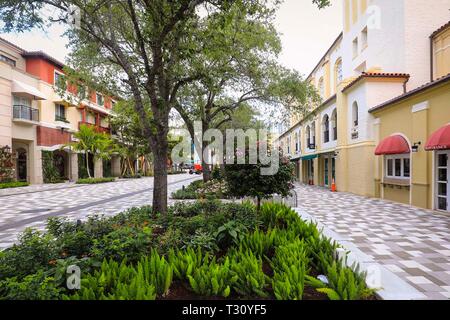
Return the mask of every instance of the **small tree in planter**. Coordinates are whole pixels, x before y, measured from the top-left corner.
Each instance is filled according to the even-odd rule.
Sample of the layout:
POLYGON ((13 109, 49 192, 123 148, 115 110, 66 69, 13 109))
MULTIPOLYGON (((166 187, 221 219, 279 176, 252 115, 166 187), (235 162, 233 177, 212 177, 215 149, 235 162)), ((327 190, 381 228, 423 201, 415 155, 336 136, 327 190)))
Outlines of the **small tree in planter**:
MULTIPOLYGON (((279 161, 279 169, 272 175, 261 175, 261 168, 269 167, 261 163, 259 157, 256 164, 249 164, 249 151, 246 147, 245 154, 245 164, 225 164, 225 178, 228 188, 228 192, 231 196, 240 197, 255 197, 257 200, 257 207, 259 212, 261 200, 270 198, 274 194, 278 194, 284 197, 290 195, 290 191, 293 187, 294 177, 293 172, 294 168, 288 158, 284 157, 280 151, 271 151, 278 153, 275 159, 279 161)), ((262 147, 266 147, 262 144, 258 144, 257 152, 262 147)))

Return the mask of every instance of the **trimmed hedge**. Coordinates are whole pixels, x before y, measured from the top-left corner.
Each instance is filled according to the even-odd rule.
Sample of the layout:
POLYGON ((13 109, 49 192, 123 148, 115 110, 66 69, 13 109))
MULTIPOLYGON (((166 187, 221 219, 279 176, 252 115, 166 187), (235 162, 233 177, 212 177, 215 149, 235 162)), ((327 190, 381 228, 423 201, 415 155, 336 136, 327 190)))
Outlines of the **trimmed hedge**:
POLYGON ((76 184, 95 184, 111 182, 115 181, 115 179, 114 177, 111 177, 107 178, 91 178, 81 179, 77 180, 76 184))
POLYGON ((13 188, 28 186, 30 184, 27 182, 20 182, 16 181, 14 182, 6 182, 0 183, 0 189, 13 188))

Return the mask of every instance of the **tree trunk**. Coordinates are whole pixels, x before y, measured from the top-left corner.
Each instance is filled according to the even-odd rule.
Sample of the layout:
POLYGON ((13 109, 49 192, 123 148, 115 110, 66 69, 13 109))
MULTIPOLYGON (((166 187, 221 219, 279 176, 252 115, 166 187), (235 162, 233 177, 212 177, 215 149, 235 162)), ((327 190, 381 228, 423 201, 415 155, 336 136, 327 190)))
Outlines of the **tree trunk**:
MULTIPOLYGON (((211 178, 211 173, 210 166, 206 161, 204 154, 203 153, 202 162, 203 180, 204 182, 208 182, 211 178)), ((202 141, 202 154, 206 148, 207 144, 205 141, 202 141)), ((209 157, 209 154, 208 155, 209 157)))
POLYGON ((85 153, 86 157, 86 170, 87 168, 88 177, 91 178, 89 166, 89 158, 88 154, 90 153, 87 152, 85 153))
POLYGON ((261 203, 261 197, 258 196, 257 199, 257 211, 258 215, 260 213, 261 203))
POLYGON ((153 149, 154 157, 154 179, 153 202, 153 213, 155 216, 156 213, 167 214, 167 161, 168 143, 167 134, 164 132, 158 132, 158 147, 153 149))

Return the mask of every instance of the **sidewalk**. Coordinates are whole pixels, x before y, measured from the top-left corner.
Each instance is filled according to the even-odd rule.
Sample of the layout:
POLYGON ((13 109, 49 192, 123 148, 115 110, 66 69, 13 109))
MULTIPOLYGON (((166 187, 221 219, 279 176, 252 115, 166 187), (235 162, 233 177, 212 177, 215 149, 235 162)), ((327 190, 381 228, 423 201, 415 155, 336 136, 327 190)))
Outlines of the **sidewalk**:
POLYGON ((418 291, 412 293, 411 299, 450 299, 450 216, 429 210, 421 209, 377 199, 367 198, 347 193, 333 193, 323 188, 303 185, 297 185, 295 189, 298 197, 298 212, 319 222, 325 227, 328 234, 333 234, 333 238, 340 241, 364 254, 362 261, 376 263, 418 291), (417 293, 424 294, 422 298, 417 293))

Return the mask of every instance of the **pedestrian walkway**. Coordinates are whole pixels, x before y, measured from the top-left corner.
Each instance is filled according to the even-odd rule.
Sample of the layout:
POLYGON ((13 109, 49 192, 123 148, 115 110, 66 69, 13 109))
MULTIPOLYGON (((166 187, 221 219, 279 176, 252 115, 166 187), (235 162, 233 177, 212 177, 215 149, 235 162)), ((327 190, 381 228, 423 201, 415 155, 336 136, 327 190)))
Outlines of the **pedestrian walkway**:
POLYGON ((386 268, 422 293, 426 299, 450 299, 450 216, 442 213, 408 206, 379 199, 368 198, 347 193, 333 193, 326 189, 313 186, 297 185, 295 189, 298 199, 299 210, 304 212, 311 216, 337 235, 341 239, 353 244, 356 248, 366 255, 366 258, 374 261, 386 268))
MULTIPOLYGON (((44 229, 47 218, 54 216, 63 216, 73 220, 84 219, 89 215, 95 214, 104 215, 114 215, 132 207, 139 207, 152 204, 153 178, 142 178, 138 179, 121 180, 114 182, 89 185, 78 185, 71 183, 52 185, 43 185, 1 190, 0 197, 0 249, 10 246, 17 240, 17 235, 27 227, 44 229)), ((195 180, 202 178, 196 175, 180 174, 168 176, 168 195, 195 180)))

